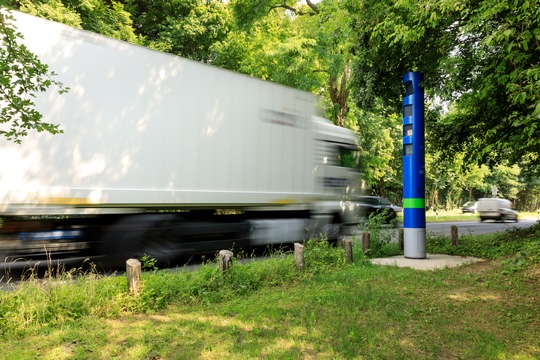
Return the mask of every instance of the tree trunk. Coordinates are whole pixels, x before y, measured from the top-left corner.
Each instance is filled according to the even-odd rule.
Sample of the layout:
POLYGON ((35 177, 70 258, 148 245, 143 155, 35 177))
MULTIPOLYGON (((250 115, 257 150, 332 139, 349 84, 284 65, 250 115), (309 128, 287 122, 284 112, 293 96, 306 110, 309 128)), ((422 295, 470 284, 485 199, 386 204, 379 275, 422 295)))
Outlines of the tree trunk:
POLYGON ((346 61, 344 67, 343 71, 340 78, 336 75, 330 75, 329 80, 329 86, 330 98, 336 110, 337 107, 337 111, 334 111, 335 121, 338 126, 344 126, 344 121, 348 111, 347 104, 350 92, 347 87, 348 82, 350 75, 350 68, 349 61, 346 61))

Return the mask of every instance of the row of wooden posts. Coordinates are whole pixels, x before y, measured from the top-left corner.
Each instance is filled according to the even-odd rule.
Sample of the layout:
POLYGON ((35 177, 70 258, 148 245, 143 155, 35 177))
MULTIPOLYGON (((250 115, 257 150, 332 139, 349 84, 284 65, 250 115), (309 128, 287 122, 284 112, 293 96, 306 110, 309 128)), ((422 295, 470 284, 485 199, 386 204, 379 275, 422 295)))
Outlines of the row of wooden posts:
MULTIPOLYGON (((126 272, 128 287, 131 293, 138 294, 140 289, 141 262, 138 260, 133 258, 126 261, 126 272)), ((220 272, 223 273, 232 266, 233 257, 234 255, 232 251, 228 250, 221 250, 219 253, 219 262, 220 272)), ((294 259, 296 267, 299 271, 303 269, 305 265, 304 256, 304 245, 300 243, 294 243, 294 259)), ((344 246, 346 262, 349 263, 353 262, 352 239, 342 239, 342 246, 344 246)), ((370 238, 371 236, 369 232, 364 232, 362 235, 362 239, 361 243, 363 252, 367 252, 370 247, 370 238)), ((458 230, 457 226, 453 225, 451 227, 451 241, 452 245, 458 245, 458 230)), ((398 243, 401 251, 403 251, 403 229, 399 229, 398 243)))

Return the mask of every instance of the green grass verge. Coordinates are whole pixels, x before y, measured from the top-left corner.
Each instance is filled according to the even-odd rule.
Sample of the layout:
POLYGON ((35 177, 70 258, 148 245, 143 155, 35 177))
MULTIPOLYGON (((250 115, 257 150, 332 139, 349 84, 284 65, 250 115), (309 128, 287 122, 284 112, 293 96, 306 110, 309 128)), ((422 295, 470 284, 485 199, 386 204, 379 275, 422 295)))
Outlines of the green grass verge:
MULTIPOLYGON (((452 210, 439 210, 438 214, 434 211, 430 210, 426 211, 426 222, 442 222, 465 221, 479 221, 479 215, 470 213, 462 213, 462 211, 458 209, 452 210)), ((526 219, 533 220, 539 220, 540 216, 536 213, 524 212, 519 212, 518 219, 522 220, 526 219)), ((398 217, 401 222, 403 222, 403 212, 398 217)))
POLYGON ((155 271, 142 274, 142 294, 137 297, 126 292, 126 278, 92 274, 66 273, 53 278, 26 282, 13 291, 0 293, 0 351, 3 359, 207 359, 285 359, 416 358, 535 359, 540 357, 540 324, 538 295, 540 291, 540 224, 529 229, 508 231, 497 235, 477 237, 461 237, 459 246, 451 248, 447 237, 428 238, 428 251, 439 250, 462 255, 482 256, 490 260, 458 268, 424 272, 408 269, 372 265, 355 245, 353 265, 345 263, 342 249, 329 246, 324 240, 314 240, 306 244, 306 265, 302 273, 295 270, 293 256, 277 253, 268 260, 242 263, 238 259, 223 277, 215 263, 208 263, 198 270, 173 272, 155 271))

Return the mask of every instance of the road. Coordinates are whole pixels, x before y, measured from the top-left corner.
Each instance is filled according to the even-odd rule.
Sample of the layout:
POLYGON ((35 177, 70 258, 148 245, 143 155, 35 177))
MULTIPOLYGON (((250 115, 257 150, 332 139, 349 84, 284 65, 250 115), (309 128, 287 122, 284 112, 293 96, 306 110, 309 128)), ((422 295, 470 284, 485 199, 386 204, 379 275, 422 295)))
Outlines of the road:
MULTIPOLYGON (((478 221, 460 222, 428 222, 426 225, 426 233, 428 237, 431 234, 439 234, 451 237, 451 226, 454 225, 458 227, 458 235, 474 235, 498 232, 503 232, 509 229, 516 228, 526 228, 535 224, 539 220, 527 219, 516 222, 504 222, 488 221, 482 222, 478 221)), ((399 230, 404 228, 402 223, 395 228, 389 228, 382 230, 387 234, 384 236, 389 236, 392 242, 398 242, 399 230)), ((363 231, 359 230, 353 234, 357 237, 361 236, 362 232, 363 231)))
POLYGON ((427 234, 431 233, 438 234, 443 234, 449 236, 451 235, 451 225, 457 225, 459 235, 476 234, 482 234, 500 232, 513 228, 524 228, 529 227, 536 223, 537 220, 521 220, 518 222, 504 222, 504 223, 492 221, 488 221, 482 222, 478 221, 468 222, 444 222, 426 223, 426 230, 427 234))

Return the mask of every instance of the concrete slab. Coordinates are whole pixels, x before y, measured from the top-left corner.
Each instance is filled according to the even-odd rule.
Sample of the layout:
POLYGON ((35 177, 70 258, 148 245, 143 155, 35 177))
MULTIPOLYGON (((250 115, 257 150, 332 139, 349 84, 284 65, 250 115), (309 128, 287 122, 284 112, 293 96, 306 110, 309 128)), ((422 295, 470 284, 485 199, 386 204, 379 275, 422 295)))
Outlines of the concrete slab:
POLYGON ((426 259, 412 259, 406 258, 402 255, 388 258, 377 258, 371 260, 373 264, 382 265, 387 265, 401 267, 407 267, 419 270, 432 270, 450 268, 482 261, 483 259, 473 257, 457 256, 434 254, 426 254, 426 259))

